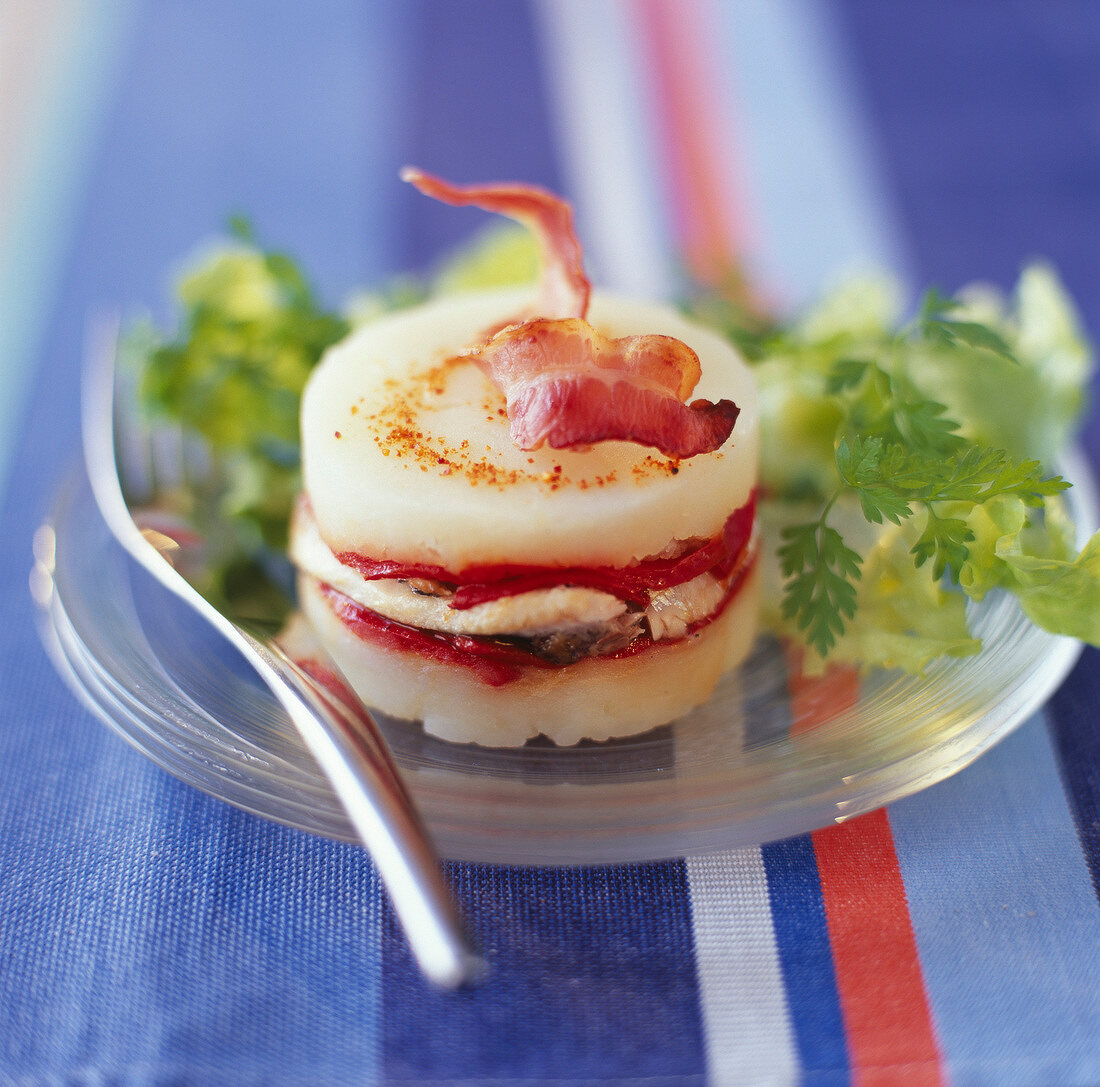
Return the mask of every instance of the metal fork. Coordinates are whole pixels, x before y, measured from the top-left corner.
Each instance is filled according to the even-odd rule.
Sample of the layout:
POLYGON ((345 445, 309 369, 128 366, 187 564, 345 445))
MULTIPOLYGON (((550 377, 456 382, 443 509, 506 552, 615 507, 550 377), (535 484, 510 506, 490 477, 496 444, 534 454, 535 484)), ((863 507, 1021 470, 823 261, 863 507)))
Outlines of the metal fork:
POLYGON ((215 609, 173 565, 163 545, 178 546, 157 532, 143 532, 135 522, 120 480, 115 440, 118 321, 98 321, 89 331, 82 391, 82 430, 86 466, 95 500, 111 532, 132 557, 215 628, 243 655, 285 710, 341 802, 353 827, 374 861, 412 953, 424 974, 440 987, 455 988, 477 979, 484 966, 468 942, 459 915, 440 873, 429 837, 375 721, 362 705, 348 706, 299 667, 273 639, 245 628, 238 620, 215 609))

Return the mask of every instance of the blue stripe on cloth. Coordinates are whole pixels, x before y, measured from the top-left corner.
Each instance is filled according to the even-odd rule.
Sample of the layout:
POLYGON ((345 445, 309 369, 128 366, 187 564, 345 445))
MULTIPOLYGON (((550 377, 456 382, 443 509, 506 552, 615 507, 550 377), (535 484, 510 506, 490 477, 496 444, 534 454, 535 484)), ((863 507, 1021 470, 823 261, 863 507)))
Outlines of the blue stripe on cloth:
POLYGON ((1100 649, 1086 648, 1081 660, 1067 681, 1052 699, 1049 707, 1050 727, 1057 747, 1062 775, 1067 787, 1071 807, 1096 894, 1100 899, 1100 716, 1100 649))
POLYGON ((443 1069, 448 1082, 490 1082, 498 1080, 592 1082, 702 1077, 703 1053, 686 876, 681 862, 594 868, 527 869, 465 864, 448 866, 476 940, 489 963, 488 979, 477 989, 453 994, 432 990, 417 973, 392 928, 386 934, 382 1032, 384 1079, 402 1082, 439 1081, 443 1069))
POLYGON ((890 816, 928 993, 950 1078, 955 1082, 995 1082, 1006 1087, 1017 1084, 1100 1082, 1100 913, 1063 789, 1050 738, 1041 717, 1035 718, 957 776, 892 806, 890 816))
MULTIPOLYGON (((413 0, 405 8, 414 49, 406 82, 408 101, 401 114, 406 123, 398 147, 404 161, 458 182, 521 180, 561 191, 561 177, 554 151, 539 45, 532 13, 527 3, 502 4, 492 0, 469 0, 455 4, 413 0)), ((401 206, 403 227, 398 267, 422 268, 462 242, 490 219, 484 213, 469 209, 457 209, 430 200, 404 185, 401 206)))
POLYGON ((848 1054, 821 889, 812 841, 808 834, 765 845, 762 850, 772 907, 773 924, 786 986, 787 997, 805 1083, 829 1087, 838 1087, 850 1081, 848 1054))
MULTIPOLYGON (((0 1082, 113 1083, 228 1083, 275 1082, 350 1083, 373 1067, 380 897, 370 866, 360 851, 279 828, 233 810, 174 781, 92 721, 76 719, 70 698, 38 698, 37 739, 55 751, 41 763, 48 779, 7 793, 0 815, 4 844, 0 899, 4 920, 0 949, 0 1082)), ((5 740, 0 750, 11 758, 14 745, 5 740)))
POLYGON ((249 216, 263 242, 295 254, 330 302, 392 270, 397 246, 393 203, 399 188, 384 160, 396 158, 399 50, 365 45, 367 19, 393 27, 393 36, 400 40, 400 0, 373 0, 365 6, 350 0, 325 0, 326 19, 293 5, 220 4, 213 0, 196 0, 186 5, 148 5, 140 18, 135 48, 112 123, 108 187, 97 195, 96 221, 111 224, 116 233, 96 296, 110 304, 164 303, 173 269, 198 246, 220 233, 233 212, 249 216), (332 24, 345 25, 350 36, 346 48, 333 49, 332 24))
POLYGON ((1093 241, 1100 233, 1100 207, 1095 200, 1097 151, 1100 139, 1095 120, 1100 96, 1100 71, 1094 61, 1100 42, 1100 18, 1095 0, 1061 0, 1054 18, 1046 6, 1023 0, 953 5, 949 25, 939 4, 883 4, 875 0, 832 0, 859 63, 866 109, 875 122, 910 243, 923 262, 917 273, 951 290, 977 277, 1010 285, 1022 259, 1042 253, 1071 273, 1075 291, 1100 313, 1100 272, 1093 241))
POLYGON ((68 248, 70 257, 46 331, 40 374, 31 398, 2 516, 0 584, 8 609, 0 640, 0 1081, 21 1082, 348 1084, 375 1078, 381 891, 362 850, 308 837, 233 811, 170 778, 82 713, 51 670, 35 638, 26 581, 31 533, 55 480, 77 451, 79 349, 87 310, 96 303, 135 308, 163 297, 167 267, 238 208, 253 214, 264 235, 300 253, 334 295, 368 274, 372 217, 383 226, 392 213, 366 200, 363 98, 387 102, 387 69, 367 67, 357 29, 365 15, 356 0, 330 0, 323 32, 314 6, 197 0, 142 8, 68 248))

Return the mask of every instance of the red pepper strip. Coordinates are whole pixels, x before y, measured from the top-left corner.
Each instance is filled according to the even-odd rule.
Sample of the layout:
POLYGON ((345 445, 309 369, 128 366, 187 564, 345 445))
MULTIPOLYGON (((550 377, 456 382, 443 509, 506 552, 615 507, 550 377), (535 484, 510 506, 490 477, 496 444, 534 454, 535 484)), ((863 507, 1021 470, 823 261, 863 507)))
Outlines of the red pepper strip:
POLYGON ((722 536, 725 546, 725 559, 714 567, 713 572, 720 578, 727 576, 731 571, 750 541, 754 530, 757 499, 757 491, 753 490, 746 504, 733 512, 727 520, 723 528, 722 536))
MULTIPOLYGON (((499 687, 520 678, 525 668, 553 669, 570 666, 554 663, 530 651, 520 642, 492 638, 450 634, 401 624, 360 605, 327 584, 322 584, 321 589, 336 617, 357 636, 367 642, 387 649, 414 653, 445 664, 465 667, 490 686, 499 687)), ((714 612, 690 625, 680 638, 655 641, 646 633, 641 634, 625 647, 612 653, 584 659, 591 660, 617 660, 634 656, 646 650, 677 644, 692 636, 723 614, 740 589, 756 558, 745 564, 732 580, 720 605, 714 612)))
POLYGON ((755 517, 756 496, 754 491, 748 502, 729 516, 720 534, 693 550, 675 559, 650 559, 625 567, 547 567, 517 564, 500 564, 468 567, 457 573, 436 565, 372 559, 354 552, 341 552, 336 556, 339 562, 355 570, 368 580, 421 578, 458 586, 449 603, 454 609, 463 610, 491 600, 558 585, 569 585, 599 589, 632 603, 647 603, 648 593, 682 584, 712 569, 721 577, 730 571, 749 542, 755 517))
POLYGON ((692 551, 676 559, 645 561, 626 568, 605 567, 556 569, 552 568, 532 568, 532 573, 521 573, 496 580, 458 586, 450 602, 451 607, 462 610, 490 601, 540 588, 568 585, 599 589, 632 603, 647 604, 649 593, 684 583, 726 561, 731 569, 735 558, 727 555, 724 536, 718 536, 692 551))

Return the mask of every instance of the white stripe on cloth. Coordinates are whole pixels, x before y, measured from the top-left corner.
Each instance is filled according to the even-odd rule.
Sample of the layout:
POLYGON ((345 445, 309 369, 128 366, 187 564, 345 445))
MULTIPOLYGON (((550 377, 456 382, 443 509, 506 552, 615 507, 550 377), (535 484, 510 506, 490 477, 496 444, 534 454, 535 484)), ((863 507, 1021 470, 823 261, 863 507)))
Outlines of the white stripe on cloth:
POLYGON ((766 875, 759 846, 686 859, 692 909, 699 990, 705 1040, 709 1084, 719 1087, 778 1087, 799 1082, 800 1073, 795 1040, 789 1016, 770 907, 766 875))
MULTIPOLYGON (((759 846, 686 857, 685 862, 690 896, 700 1005, 706 1049, 707 1082, 714 1087, 780 1087, 800 1081, 800 1067, 773 923, 767 878, 759 846)), ((724 677, 713 701, 672 725, 677 776, 691 777, 721 758, 736 757, 745 746, 747 725, 741 679, 736 673, 724 677)))
POLYGON ((576 208, 579 233, 584 242, 590 274, 601 287, 645 298, 669 298, 675 294, 673 248, 666 210, 662 205, 653 158, 656 149, 643 106, 645 91, 637 65, 640 51, 622 5, 612 0, 591 0, 585 3, 542 0, 537 4, 550 101, 563 171, 576 208))

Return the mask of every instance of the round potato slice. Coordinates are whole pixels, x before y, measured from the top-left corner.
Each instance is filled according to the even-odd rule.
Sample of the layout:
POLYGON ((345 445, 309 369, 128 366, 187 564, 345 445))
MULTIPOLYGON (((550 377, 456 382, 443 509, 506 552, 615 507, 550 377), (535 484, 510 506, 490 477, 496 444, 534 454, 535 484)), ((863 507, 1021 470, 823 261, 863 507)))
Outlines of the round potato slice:
POLYGON ((333 552, 437 565, 455 573, 474 565, 624 566, 665 549, 671 541, 715 536, 733 510, 745 504, 755 483, 759 440, 754 384, 746 365, 725 341, 669 308, 596 293, 589 308, 589 321, 607 336, 662 334, 682 339, 699 355, 703 375, 691 398, 731 399, 742 409, 730 439, 717 451, 677 462, 634 442, 606 441, 582 451, 542 448, 526 453, 511 441, 503 396, 461 351, 480 340, 484 332, 522 308, 527 292, 511 290, 453 296, 386 317, 359 329, 327 352, 305 391, 302 416, 304 482, 321 535, 333 552))

